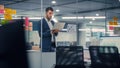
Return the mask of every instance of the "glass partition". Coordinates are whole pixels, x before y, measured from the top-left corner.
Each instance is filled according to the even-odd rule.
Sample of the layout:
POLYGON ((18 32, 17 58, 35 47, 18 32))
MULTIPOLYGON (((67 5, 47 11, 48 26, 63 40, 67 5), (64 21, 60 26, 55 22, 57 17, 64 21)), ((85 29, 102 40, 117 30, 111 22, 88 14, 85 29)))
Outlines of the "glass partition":
MULTIPOLYGON (((119 18, 119 1, 117 0, 41 0, 41 1, 39 4, 41 3, 41 7, 39 11, 41 11, 40 14, 41 19, 40 19, 39 23, 40 21, 41 26, 39 26, 39 29, 35 28, 40 24, 35 23, 35 20, 34 21, 32 20, 31 22, 34 22, 33 25, 33 29, 37 30, 41 30, 39 33, 41 38, 39 39, 36 38, 38 38, 39 37, 35 34, 33 34, 29 37, 32 38, 33 36, 35 42, 34 42, 35 46, 38 45, 40 45, 41 49, 40 47, 41 67, 41 68, 45 68, 54 67, 56 63, 56 50, 55 46, 51 48, 51 42, 53 37, 52 30, 53 24, 48 24, 49 23, 54 22, 54 24, 59 23, 63 24, 62 23, 66 24, 63 26, 65 27, 60 30, 59 31, 55 37, 55 41, 56 47, 61 46, 83 46, 84 48, 85 60, 89 61, 90 57, 89 56, 88 47, 92 45, 96 46, 101 45, 108 45, 109 40, 104 37, 108 36, 119 36, 118 28, 116 27, 119 27, 119 23, 118 22, 120 21, 119 18), (51 20, 49 20, 46 18, 47 12, 46 8, 48 8, 48 7, 52 7, 54 11, 51 13, 49 13, 53 15, 52 16, 51 20), (44 51, 45 50, 43 49, 47 47, 49 48, 44 51), (114 31, 114 27, 118 31, 114 31), (40 44, 37 43, 37 41, 38 41, 40 44), (111 27, 111 23, 112 21, 112 25, 111 27), (39 40, 42 42, 39 42, 38 40, 39 40), (114 22, 114 26, 113 24, 114 22), (50 26, 52 25, 52 27, 50 26), (105 43, 106 42, 108 43, 105 43)), ((112 43, 115 42, 119 42, 117 41, 110 40, 113 42, 109 43, 111 45, 119 45, 119 43, 112 43)), ((52 10, 50 8, 48 9, 52 10)), ((32 32, 35 33, 37 32, 32 32)), ((113 39, 112 37, 111 39, 113 39)))
POLYGON ((119 34, 120 30, 119 31, 120 26, 119 25, 120 19, 119 14, 120 16, 119 11, 120 9, 118 8, 120 5, 120 4, 119 0, 114 0, 114 3, 113 0, 109 1, 108 0, 104 1, 106 2, 105 17, 106 15, 105 24, 106 24, 105 27, 106 35, 101 37, 100 38, 100 45, 103 46, 114 46, 118 47, 119 51, 120 54, 120 49, 119 44, 120 44, 118 40, 120 36, 120 32, 119 34))
MULTIPOLYGON (((11 8, 16 10, 17 12, 16 16, 14 13, 12 16, 14 20, 17 19, 23 19, 25 20, 24 24, 25 30, 25 36, 27 48, 26 51, 27 51, 30 67, 31 68, 51 68, 55 66, 56 64, 56 48, 60 46, 83 46, 84 50, 84 59, 88 61, 89 60, 90 60, 88 49, 88 47, 92 45, 93 46, 116 46, 120 49, 119 43, 120 31, 119 32, 120 28, 119 25, 120 19, 119 15, 120 15, 119 11, 120 9, 120 4, 119 0, 25 0, 13 1, 9 1, 5 0, 5 1, 2 0, 0 3, 1 4, 4 5, 5 8, 11 8)), ((3 10, 1 10, 1 5, 0 6, 0 24, 7 24, 5 23, 9 21, 3 21, 4 17, 3 12, 3 10)))
POLYGON ((102 1, 92 0, 94 1, 86 1, 87 4, 86 5, 83 9, 88 9, 82 13, 85 17, 84 21, 86 24, 86 41, 85 48, 87 48, 91 45, 99 46, 100 44, 100 39, 99 41, 100 37, 101 36, 105 36, 106 30, 106 9, 103 8, 107 8, 108 3, 107 5, 106 2, 106 0, 102 1))
MULTIPOLYGON (((45 23, 49 23, 47 18, 47 22, 45 22, 47 17, 46 16, 47 15, 46 8, 48 8, 48 7, 52 7, 54 11, 53 11, 52 21, 50 21, 52 23, 52 21, 54 21, 54 25, 52 25, 54 27, 56 24, 64 24, 64 27, 62 28, 59 31, 57 34, 57 35, 55 35, 55 43, 57 48, 58 46, 77 46, 77 19, 72 19, 71 21, 70 19, 64 19, 65 17, 76 17, 77 14, 76 14, 76 10, 77 10, 77 1, 76 0, 47 0, 47 3, 46 0, 43 1, 43 14, 45 15, 42 17, 45 18, 45 21, 43 20, 44 22, 43 22, 43 25, 45 25, 45 23)), ((56 48, 53 48, 54 49, 54 51, 47 51, 46 53, 45 51, 42 51, 42 68, 50 68, 50 67, 54 67, 56 65, 56 48), (46 63, 47 63, 47 64, 46 63)), ((43 45, 42 46, 44 47, 44 46, 51 46, 51 44, 52 42, 49 43, 49 37, 45 40, 45 37, 41 38, 44 39, 44 40, 42 40, 43 41, 43 45), (46 44, 44 42, 46 42, 46 44), (49 44, 47 44, 48 42, 49 44)), ((45 26, 46 28, 43 29, 43 32, 46 31, 45 29, 47 29, 48 26, 49 26, 49 28, 51 28, 50 25, 48 24, 48 26, 45 26)), ((48 13, 49 13, 49 10, 48 13)), ((56 26, 59 27, 59 26, 56 26)), ((52 36, 51 37, 52 38, 52 36)), ((43 48, 42 48, 43 49, 43 48)))

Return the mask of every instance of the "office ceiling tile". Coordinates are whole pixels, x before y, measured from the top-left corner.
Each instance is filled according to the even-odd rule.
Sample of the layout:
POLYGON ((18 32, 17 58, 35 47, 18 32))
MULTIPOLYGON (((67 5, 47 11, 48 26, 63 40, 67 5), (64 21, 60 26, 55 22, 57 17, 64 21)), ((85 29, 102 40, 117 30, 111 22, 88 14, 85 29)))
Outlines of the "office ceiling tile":
POLYGON ((28 10, 33 10, 41 7, 41 5, 40 4, 36 4, 23 2, 22 3, 18 3, 6 6, 4 7, 9 7, 15 9, 28 10))

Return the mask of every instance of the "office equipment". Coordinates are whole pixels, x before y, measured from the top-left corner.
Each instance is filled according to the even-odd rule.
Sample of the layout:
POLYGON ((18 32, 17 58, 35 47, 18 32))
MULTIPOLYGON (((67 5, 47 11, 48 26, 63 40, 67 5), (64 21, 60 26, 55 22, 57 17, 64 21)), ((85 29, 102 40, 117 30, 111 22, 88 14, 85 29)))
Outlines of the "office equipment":
POLYGON ((0 27, 0 68, 28 68, 28 64, 27 60, 26 49, 25 42, 24 33, 23 24, 23 20, 18 20, 14 21, 11 23, 1 26, 0 27))
POLYGON ((53 29, 55 29, 62 30, 64 27, 65 23, 55 23, 53 27, 53 29))
POLYGON ((56 64, 55 68, 84 68, 84 64, 83 51, 83 47, 81 46, 59 46, 58 48, 57 46, 56 53, 56 64))
POLYGON ((113 46, 90 46, 89 48, 91 60, 91 64, 92 68, 120 68, 120 60, 118 51, 117 47, 113 46))

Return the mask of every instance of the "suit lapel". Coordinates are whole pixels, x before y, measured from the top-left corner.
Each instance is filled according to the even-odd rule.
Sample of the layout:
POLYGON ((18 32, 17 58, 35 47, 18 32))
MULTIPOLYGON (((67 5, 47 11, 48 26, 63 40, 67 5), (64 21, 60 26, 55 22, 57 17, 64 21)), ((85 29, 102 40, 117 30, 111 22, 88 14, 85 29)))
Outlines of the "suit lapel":
POLYGON ((54 26, 54 22, 52 21, 51 20, 52 26, 54 26))
POLYGON ((44 17, 43 19, 44 23, 43 24, 45 23, 47 25, 45 25, 50 31, 50 28, 46 20, 45 19, 44 17))

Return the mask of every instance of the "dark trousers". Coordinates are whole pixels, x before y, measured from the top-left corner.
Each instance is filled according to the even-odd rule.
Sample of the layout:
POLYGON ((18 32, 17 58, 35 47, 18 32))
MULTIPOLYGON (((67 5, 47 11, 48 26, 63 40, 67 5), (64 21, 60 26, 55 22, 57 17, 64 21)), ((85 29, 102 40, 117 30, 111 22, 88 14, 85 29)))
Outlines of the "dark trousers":
POLYGON ((57 43, 53 42, 51 44, 50 52, 55 52, 56 44, 57 43))
POLYGON ((52 42, 50 46, 51 47, 44 47, 42 48, 42 52, 55 52, 56 44, 55 42, 52 42))

